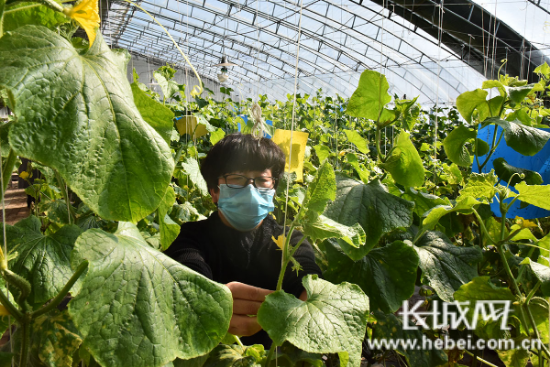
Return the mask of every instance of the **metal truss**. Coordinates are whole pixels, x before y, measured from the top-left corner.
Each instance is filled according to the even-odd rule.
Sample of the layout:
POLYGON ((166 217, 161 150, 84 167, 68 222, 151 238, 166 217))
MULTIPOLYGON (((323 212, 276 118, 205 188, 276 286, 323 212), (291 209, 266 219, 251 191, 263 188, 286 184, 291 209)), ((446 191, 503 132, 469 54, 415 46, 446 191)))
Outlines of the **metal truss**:
MULTIPOLYGON (((428 98, 437 104, 437 94, 431 81, 435 78, 448 89, 455 89, 458 93, 466 88, 463 80, 442 78, 440 60, 460 60, 486 76, 495 69, 493 60, 501 60, 504 48, 509 61, 508 71, 521 73, 521 67, 516 67, 515 56, 520 63, 525 57, 525 49, 533 49, 532 45, 475 4, 464 5, 463 0, 445 0, 441 49, 437 40, 439 3, 435 0, 424 0, 421 7, 412 0, 339 0, 311 0, 303 4, 301 33, 298 41, 298 15, 300 11, 299 3, 287 0, 140 0, 140 4, 164 26, 188 55, 201 77, 216 81, 218 70, 213 67, 224 53, 238 66, 230 69, 230 83, 236 85, 256 84, 277 80, 293 80, 296 67, 298 78, 311 87, 332 87, 322 76, 333 75, 332 83, 356 83, 359 76, 350 76, 350 72, 359 72, 365 69, 376 69, 403 79, 420 93, 429 94, 428 98), (300 41, 300 55, 296 63, 297 42, 300 41), (494 52, 488 50, 489 41, 495 45, 494 52), (484 14, 478 19, 476 13, 484 14), (432 66, 438 62, 438 69, 432 66)), ((108 13, 102 18, 102 31, 115 47, 124 47, 133 54, 173 64, 180 68, 185 68, 182 58, 170 39, 152 19, 138 9, 118 0, 102 0, 108 3, 108 13)))

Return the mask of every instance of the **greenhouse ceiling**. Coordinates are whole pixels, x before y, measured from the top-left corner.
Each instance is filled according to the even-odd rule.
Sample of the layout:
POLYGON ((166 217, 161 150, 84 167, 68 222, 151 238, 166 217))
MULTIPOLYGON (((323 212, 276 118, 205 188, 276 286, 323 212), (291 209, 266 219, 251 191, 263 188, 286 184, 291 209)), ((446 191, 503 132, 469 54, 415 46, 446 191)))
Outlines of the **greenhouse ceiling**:
MULTIPOLYGON (((549 52, 546 36, 550 23, 548 0, 497 1, 433 0, 303 0, 299 2, 276 0, 142 0, 137 3, 158 20, 169 32, 194 65, 201 77, 216 81, 220 68, 215 66, 224 54, 237 65, 229 68, 229 80, 225 83, 244 96, 264 94, 279 100, 294 91, 296 71, 298 92, 311 93, 320 88, 326 93, 350 96, 357 85, 361 71, 372 68, 386 74, 394 94, 412 97, 419 95, 421 103, 451 104, 458 94, 481 85, 479 81, 496 76, 499 71, 534 81, 533 69, 546 60, 549 52), (503 59, 509 60, 501 69, 503 59)), ((101 4, 102 32, 113 47, 124 47, 133 55, 145 58, 149 63, 158 65, 170 63, 183 70, 186 66, 184 60, 168 36, 150 16, 126 2, 118 0, 104 0, 101 4)))

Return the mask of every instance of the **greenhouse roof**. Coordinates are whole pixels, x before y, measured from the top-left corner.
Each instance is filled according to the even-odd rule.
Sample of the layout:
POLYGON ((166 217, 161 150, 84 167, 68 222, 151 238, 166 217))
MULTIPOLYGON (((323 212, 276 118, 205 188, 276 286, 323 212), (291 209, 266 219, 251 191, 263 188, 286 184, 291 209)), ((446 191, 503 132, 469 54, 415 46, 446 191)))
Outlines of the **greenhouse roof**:
MULTIPOLYGON (((298 92, 311 93, 320 88, 326 93, 350 96, 357 86, 361 71, 371 68, 386 74, 393 94, 412 97, 420 95, 420 103, 451 103, 459 93, 478 87, 481 80, 496 75, 503 59, 509 60, 501 71, 533 80, 532 70, 546 59, 549 52, 546 41, 546 27, 550 26, 548 0, 526 0, 514 2, 446 0, 442 6, 438 1, 392 0, 373 1, 357 0, 303 0, 303 3, 283 0, 143 0, 138 3, 166 28, 194 65, 201 77, 217 81, 218 67, 222 54, 238 66, 230 67, 228 85, 243 96, 265 94, 279 100, 294 91, 296 67, 298 78, 298 92)), ((184 59, 161 27, 142 11, 124 1, 103 2, 102 17, 102 32, 113 47, 125 47, 131 54, 144 57, 156 64, 170 63, 184 69, 184 59)))

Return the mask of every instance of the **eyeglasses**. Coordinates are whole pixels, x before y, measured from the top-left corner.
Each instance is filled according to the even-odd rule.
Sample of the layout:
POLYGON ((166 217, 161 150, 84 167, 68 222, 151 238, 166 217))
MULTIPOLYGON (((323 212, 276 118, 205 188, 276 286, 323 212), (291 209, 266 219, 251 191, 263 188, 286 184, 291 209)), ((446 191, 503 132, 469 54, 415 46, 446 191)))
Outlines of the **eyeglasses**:
POLYGON ((234 174, 227 174, 219 177, 224 179, 226 185, 230 188, 237 189, 241 189, 245 187, 252 181, 254 187, 259 188, 273 189, 276 179, 272 177, 261 176, 253 178, 250 178, 242 175, 234 174))

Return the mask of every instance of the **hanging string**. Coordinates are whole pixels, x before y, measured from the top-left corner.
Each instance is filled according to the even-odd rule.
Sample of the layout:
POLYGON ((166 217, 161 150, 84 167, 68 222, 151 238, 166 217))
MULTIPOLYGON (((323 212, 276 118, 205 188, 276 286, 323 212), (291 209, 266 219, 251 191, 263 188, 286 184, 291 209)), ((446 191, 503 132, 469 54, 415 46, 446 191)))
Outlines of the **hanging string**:
MULTIPOLYGON (((438 34, 438 59, 437 63, 438 67, 437 76, 435 110, 435 117, 434 140, 433 146, 434 152, 434 163, 437 159, 437 153, 438 131, 438 114, 437 107, 439 103, 439 97, 441 66, 441 48, 443 29, 442 31, 444 8, 444 0, 441 0, 439 7, 438 34)), ((433 178, 435 183, 437 183, 437 177, 436 164, 434 164, 433 173, 433 178)))
MULTIPOLYGON (((497 62, 496 57, 496 35, 497 15, 497 6, 498 0, 495 0, 494 20, 493 33, 493 52, 492 56, 491 77, 495 79, 494 71, 496 62, 497 62)), ((497 75, 496 79, 498 79, 497 75)))
POLYGON ((482 43, 483 59, 484 75, 486 79, 487 77, 487 62, 485 54, 485 37, 484 18, 484 14, 483 7, 480 6, 481 13, 482 27, 482 43))
MULTIPOLYGON (((302 19, 303 1, 304 0, 300 0, 299 23, 297 38, 296 55, 295 67, 294 88, 294 92, 292 114, 291 129, 289 145, 289 154, 288 158, 289 174, 292 160, 292 148, 293 134, 295 126, 296 108, 296 99, 298 79, 298 74, 299 56, 301 36, 302 19)), ((287 216, 288 208, 288 204, 290 185, 290 179, 287 179, 286 195, 285 200, 285 211, 283 225, 283 231, 287 230, 286 229, 287 216)), ((284 265, 284 257, 282 257, 281 262, 281 269, 284 265)))
MULTIPOLYGON (((109 30, 110 47, 112 50, 113 45, 112 40, 112 31, 110 19, 110 10, 109 3, 107 3, 107 18, 109 30)), ((100 1, 101 3, 101 0, 100 1)))
MULTIPOLYGON (((3 163, 1 156, 0 156, 0 183, 3 194, 1 198, 2 214, 2 223, 3 243, 3 247, 4 257, 3 261, 7 261, 7 254, 8 256, 7 247, 6 222, 5 201, 5 197, 7 189, 4 191, 3 163)), ((13 340, 11 332, 11 317, 12 316, 8 315, 8 326, 10 342, 10 352, 13 352, 13 340)), ((9 284, 6 279, 5 284, 6 291, 8 302, 10 299, 9 284)), ((14 367, 14 358, 12 358, 11 366, 14 367)), ((0 140, 0 153, 2 148, 0 140)), ((11 174, 10 179, 11 181, 11 174)))

